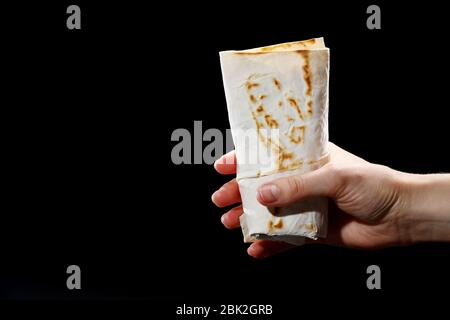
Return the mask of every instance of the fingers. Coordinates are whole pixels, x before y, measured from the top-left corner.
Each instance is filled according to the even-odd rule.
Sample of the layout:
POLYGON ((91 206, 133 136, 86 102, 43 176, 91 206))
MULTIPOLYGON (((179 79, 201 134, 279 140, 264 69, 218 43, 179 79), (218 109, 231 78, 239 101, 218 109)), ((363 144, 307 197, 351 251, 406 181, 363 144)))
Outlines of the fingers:
POLYGON ((215 167, 216 171, 222 174, 235 174, 236 172, 236 158, 235 151, 233 150, 219 158, 214 164, 214 169, 215 167))
POLYGON ((305 174, 292 176, 278 179, 262 186, 258 189, 257 197, 258 201, 264 205, 279 206, 288 205, 304 198, 315 196, 325 196, 332 197, 335 195, 340 184, 340 178, 334 174, 330 166, 327 165, 319 169, 305 174))
POLYGON ((231 205, 237 203, 241 202, 241 198, 238 185, 236 179, 234 179, 226 183, 218 190, 212 195, 212 200, 215 205, 219 207, 223 207, 231 205))
MULTIPOLYGON (((212 196, 212 201, 219 207, 224 207, 241 202, 241 198, 238 185, 236 179, 234 179, 225 184, 217 191, 212 196)), ((236 174, 236 158, 234 150, 220 157, 214 164, 215 169, 222 174, 236 174)), ((238 206, 231 209, 220 218, 226 228, 231 229, 236 228, 240 226, 239 218, 243 211, 242 206, 238 206)))
POLYGON ((222 215, 221 220, 221 221, 226 228, 231 229, 232 229, 240 227, 240 222, 239 217, 243 214, 243 210, 242 205, 235 207, 230 210, 226 213, 222 215))
POLYGON ((289 244, 284 242, 265 240, 260 240, 251 244, 247 250, 247 253, 251 256, 255 258, 265 258, 282 252, 295 247, 295 245, 289 244))

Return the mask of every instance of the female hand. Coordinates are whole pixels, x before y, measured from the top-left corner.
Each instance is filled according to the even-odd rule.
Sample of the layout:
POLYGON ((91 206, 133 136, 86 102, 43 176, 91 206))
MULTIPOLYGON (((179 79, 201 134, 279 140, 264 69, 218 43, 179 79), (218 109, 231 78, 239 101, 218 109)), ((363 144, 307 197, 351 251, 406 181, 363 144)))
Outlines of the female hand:
MULTIPOLYGON (((309 173, 279 179, 262 186, 258 189, 258 200, 261 204, 269 206, 285 206, 310 196, 325 196, 330 198, 329 221, 329 230, 327 238, 306 241, 312 243, 321 243, 368 249, 397 245, 404 245, 419 241, 450 241, 450 175, 445 174, 435 175, 417 175, 400 172, 387 167, 370 163, 330 143, 330 162, 321 168, 309 173)), ((219 207, 237 205, 222 216, 222 223, 230 229, 239 227, 239 216, 243 213, 238 185, 235 178, 213 193, 212 200, 219 207)), ((249 255, 257 258, 266 257, 293 247, 293 245, 275 241, 262 240, 252 243, 248 250, 249 255)), ((223 156, 215 162, 215 169, 222 174, 235 174, 237 170, 234 151, 223 156)))

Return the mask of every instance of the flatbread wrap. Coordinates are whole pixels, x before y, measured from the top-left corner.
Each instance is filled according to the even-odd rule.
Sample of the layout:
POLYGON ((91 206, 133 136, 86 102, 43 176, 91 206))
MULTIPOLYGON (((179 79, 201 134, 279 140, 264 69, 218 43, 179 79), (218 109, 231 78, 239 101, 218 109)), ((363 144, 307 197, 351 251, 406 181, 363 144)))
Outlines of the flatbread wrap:
POLYGON ((278 178, 308 172, 319 168, 328 162, 328 103, 329 49, 325 47, 322 37, 303 41, 293 42, 241 51, 221 51, 220 57, 228 114, 236 152, 237 166, 237 179, 242 199, 244 213, 240 219, 245 242, 252 242, 259 239, 279 240, 299 245, 305 242, 305 237, 313 239, 327 236, 327 199, 323 197, 309 198, 287 207, 267 207, 260 204, 256 198, 258 186, 278 178))

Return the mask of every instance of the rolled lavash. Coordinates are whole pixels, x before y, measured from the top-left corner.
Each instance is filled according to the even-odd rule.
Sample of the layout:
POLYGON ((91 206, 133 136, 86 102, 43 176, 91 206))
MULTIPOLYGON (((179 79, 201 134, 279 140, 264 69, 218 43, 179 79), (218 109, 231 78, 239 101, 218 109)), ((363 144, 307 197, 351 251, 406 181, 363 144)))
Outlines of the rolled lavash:
POLYGON ((230 124, 236 151, 237 165, 237 179, 242 199, 244 213, 240 219, 245 242, 252 242, 259 239, 279 240, 299 245, 305 242, 305 237, 313 239, 327 236, 327 199, 322 197, 309 198, 287 207, 265 207, 256 200, 257 189, 260 185, 282 177, 305 173, 319 168, 328 162, 328 99, 329 49, 325 47, 323 39, 317 38, 304 41, 293 42, 241 51, 220 51, 221 66, 230 124))

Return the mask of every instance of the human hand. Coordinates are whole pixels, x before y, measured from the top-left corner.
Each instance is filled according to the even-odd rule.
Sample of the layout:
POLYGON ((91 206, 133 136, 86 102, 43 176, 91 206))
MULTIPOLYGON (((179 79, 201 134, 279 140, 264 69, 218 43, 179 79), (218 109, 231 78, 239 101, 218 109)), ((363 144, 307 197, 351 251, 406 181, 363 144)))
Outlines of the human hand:
MULTIPOLYGON (((260 187, 258 191, 258 202, 268 206, 285 206, 310 196, 325 196, 330 198, 329 223, 328 238, 316 240, 308 240, 309 243, 321 243, 367 249, 409 244, 418 241, 450 241, 450 175, 415 175, 396 171, 387 167, 370 163, 330 143, 330 162, 318 170, 301 175, 282 178, 260 187)), ((234 178, 213 194, 212 199, 217 206, 222 207, 239 204, 241 200, 237 183, 234 178)), ((254 257, 266 257, 293 247, 289 244, 275 241, 262 240, 252 243, 247 252, 254 257)), ((220 174, 235 174, 236 168, 235 153, 230 152, 219 159, 214 166, 220 174)), ((237 205, 221 217, 222 223, 229 229, 239 227, 239 217, 243 212, 241 205, 237 205)))

